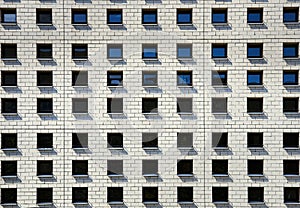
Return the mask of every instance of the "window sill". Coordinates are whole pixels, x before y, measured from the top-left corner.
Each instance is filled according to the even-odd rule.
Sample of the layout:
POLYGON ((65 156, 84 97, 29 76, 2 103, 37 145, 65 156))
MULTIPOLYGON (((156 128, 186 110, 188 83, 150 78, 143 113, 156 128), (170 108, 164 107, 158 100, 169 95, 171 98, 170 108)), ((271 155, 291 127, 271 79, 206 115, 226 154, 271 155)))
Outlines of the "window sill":
POLYGON ((55 176, 51 175, 37 175, 38 178, 53 178, 55 176))
POLYGON ((16 85, 3 85, 0 87, 7 88, 18 88, 18 86, 16 85))
POLYGON ((2 151, 19 151, 19 149, 17 148, 1 148, 2 151))
POLYGON ((255 25, 253 26, 258 25, 264 25, 266 23, 262 22, 247 22, 248 25, 255 25))
POLYGON ((193 112, 177 112, 178 115, 193 115, 193 112))
POLYGON ((194 147, 192 146, 188 147, 176 147, 180 150, 188 150, 186 151, 190 150, 194 150, 194 147))
POLYGON ((248 84, 247 86, 250 88, 262 88, 265 86, 262 84, 248 84))
POLYGON ((299 177, 299 174, 283 174, 284 177, 299 177))
POLYGON ((300 23, 298 22, 283 22, 283 24, 288 25, 298 25, 300 23))
POLYGON ((53 151, 55 149, 51 148, 36 148, 40 151, 53 151))
POLYGON ((115 85, 117 86, 112 85, 108 86, 110 85, 106 86, 109 88, 123 88, 125 86, 121 85, 115 85))
POLYGON ((300 85, 297 83, 293 84, 284 84, 282 85, 286 88, 296 88, 300 87, 300 85))
POLYGON ((49 58, 37 58, 38 61, 53 61, 53 58, 51 57, 49 58))
POLYGON ((156 87, 154 84, 153 86, 151 85, 144 85, 141 87, 146 88, 158 88, 157 84, 156 87))
POLYGON ((152 151, 150 150, 155 151, 159 150, 159 148, 157 147, 141 147, 145 150, 152 151))
POLYGON ((6 26, 16 26, 17 24, 17 22, 2 22, 1 25, 6 26))
POLYGON ((88 150, 90 148, 86 147, 72 147, 73 150, 88 150))
POLYGON ((16 203, 1 203, 2 206, 18 206, 18 204, 16 203))
POLYGON ((123 57, 108 57, 107 59, 110 61, 123 61, 124 60, 123 57))
POLYGON ((73 26, 88 26, 88 23, 72 23, 73 26))
POLYGON ((85 88, 89 86, 87 85, 74 85, 71 87, 76 88, 85 88))
POLYGON ((19 114, 17 113, 2 113, 3 116, 17 116, 19 114))
POLYGON ((72 58, 73 61, 87 61, 89 59, 87 58, 72 58))
POLYGON ((114 112, 116 113, 112 112, 114 113, 106 113, 109 115, 124 115, 124 113, 122 112, 114 112))
POLYGON ((37 112, 38 115, 43 116, 52 116, 53 114, 53 112, 37 112))
POLYGON ((230 203, 227 201, 214 201, 216 202, 212 202, 216 205, 226 205, 230 203))
POLYGON ((192 201, 178 201, 178 204, 181 205, 191 205, 195 203, 192 201))
POLYGON ((143 204, 148 205, 156 205, 160 203, 157 201, 143 201, 143 204))
POLYGON ((264 115, 264 112, 246 112, 250 115, 264 115))
POLYGON ((187 85, 177 85, 178 88, 193 88, 193 86, 189 84, 185 84, 187 85))
POLYGON ((149 112, 145 113, 141 113, 144 115, 159 115, 159 113, 154 113, 149 112))
POLYGON ((117 150, 121 151, 125 149, 122 147, 108 147, 109 150, 117 150))
POLYGON ((229 177, 229 174, 227 173, 223 174, 212 174, 212 176, 217 177, 229 177))
POLYGON ((299 205, 300 203, 300 202, 284 202, 284 204, 289 205, 299 205))
POLYGON ((177 174, 178 177, 194 177, 194 174, 192 173, 188 174, 177 174))
POLYGON ((86 206, 90 204, 87 202, 73 202, 72 204, 76 206, 86 206))
POLYGON ((6 176, 0 176, 4 179, 15 179, 19 177, 16 175, 8 175, 6 176))
POLYGON ((193 59, 193 57, 177 57, 178 61, 192 61, 193 59))
POLYGON ((53 86, 51 85, 47 85, 41 86, 43 85, 39 85, 36 87, 43 88, 53 88, 53 86))
POLYGON ((299 57, 297 56, 295 57, 283 57, 284 60, 296 60, 294 61, 299 60, 299 57))
POLYGON ((262 147, 246 147, 250 150, 264 150, 264 149, 263 145, 262 147))
POLYGON ((214 150, 229 150, 229 148, 227 147, 213 147, 214 150))
POLYGON ((213 115, 228 115, 228 112, 212 112, 213 115))
POLYGON ((51 23, 36 23, 37 26, 53 26, 53 24, 51 23))
POLYGON ((144 177, 159 177, 159 174, 143 174, 144 177))
POLYGON ((16 58, 1 58, 3 62, 4 61, 18 61, 18 59, 16 58))
POLYGON ((122 205, 125 203, 122 201, 111 201, 107 203, 110 205, 122 205))
POLYGON ((248 203, 251 205, 262 205, 266 203, 263 201, 249 201, 248 203))
POLYGON ((228 87, 227 83, 226 85, 211 85, 215 88, 228 88, 228 87))
POLYGON ((229 23, 227 22, 222 22, 218 23, 212 23, 213 26, 229 26, 229 23))
POLYGON ((249 177, 264 177, 264 174, 248 174, 249 177))
POLYGON ((37 203, 38 206, 44 207, 53 206, 53 203, 51 202, 40 202, 42 203, 37 203))
POLYGON ((299 114, 298 110, 297 112, 282 112, 286 115, 298 115, 299 114))
POLYGON ((299 150, 299 147, 282 147, 286 150, 299 150))
POLYGON ((72 112, 73 115, 80 115, 78 116, 82 115, 85 116, 83 115, 88 115, 90 113, 86 112, 72 112))
POLYGON ((123 177, 125 176, 122 174, 108 174, 107 176, 112 178, 116 178, 123 177))
POLYGON ((264 60, 264 57, 247 57, 248 60, 264 60))
POLYGON ((213 60, 218 61, 227 61, 228 59, 228 57, 212 57, 213 60))
POLYGON ((87 174, 79 174, 73 175, 75 174, 71 175, 75 178, 87 178, 90 176, 87 174))
POLYGON ((158 58, 156 57, 154 58, 142 58, 143 61, 158 61, 158 58))
POLYGON ((142 23, 143 26, 158 26, 158 23, 142 23))
POLYGON ((193 23, 191 22, 187 23, 177 23, 178 26, 193 26, 193 23))

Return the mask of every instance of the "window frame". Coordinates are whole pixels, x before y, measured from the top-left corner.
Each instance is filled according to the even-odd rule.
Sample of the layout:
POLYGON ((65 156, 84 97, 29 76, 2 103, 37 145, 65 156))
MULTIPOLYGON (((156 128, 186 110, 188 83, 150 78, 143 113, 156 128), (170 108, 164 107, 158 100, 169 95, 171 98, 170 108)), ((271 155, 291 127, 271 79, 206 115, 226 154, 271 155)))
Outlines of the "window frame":
POLYGON ((152 8, 150 9, 142 9, 142 24, 145 25, 157 25, 158 23, 158 14, 157 9, 152 9, 152 8), (145 17, 144 15, 146 14, 151 14, 153 15, 154 13, 155 17, 155 21, 153 22, 145 22, 145 17))
POLYGON ((299 57, 299 43, 283 43, 283 59, 298 59, 299 57), (293 48, 295 50, 295 54, 293 55, 285 55, 285 49, 288 48, 293 48))
POLYGON ((15 8, 2 8, 0 9, 1 11, 1 24, 4 25, 16 25, 17 23, 17 9, 15 8), (5 21, 5 15, 7 14, 13 15, 15 16, 14 19, 16 20, 12 21, 5 21))
POLYGON ((286 24, 299 23, 299 7, 283 7, 283 23, 286 24), (294 13, 295 15, 295 19, 291 20, 289 20, 285 19, 286 12, 287 13, 294 13))
POLYGON ((17 85, 18 81, 17 83, 18 79, 18 75, 17 71, 1 71, 1 86, 4 87, 15 87, 19 86, 17 85), (14 76, 13 78, 13 82, 11 83, 7 83, 6 79, 4 78, 8 78, 5 76, 14 76))
POLYGON ((192 25, 193 23, 193 9, 191 8, 179 8, 181 9, 177 9, 176 16, 176 21, 177 25, 192 25), (180 21, 179 15, 189 15, 189 21, 180 21))

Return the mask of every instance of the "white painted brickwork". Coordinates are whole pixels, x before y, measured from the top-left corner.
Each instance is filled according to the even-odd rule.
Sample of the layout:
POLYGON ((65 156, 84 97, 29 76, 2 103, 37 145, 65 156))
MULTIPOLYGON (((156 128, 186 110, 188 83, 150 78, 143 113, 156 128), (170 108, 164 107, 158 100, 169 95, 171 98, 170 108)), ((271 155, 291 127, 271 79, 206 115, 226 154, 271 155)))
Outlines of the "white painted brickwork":
POLYGON ((299 87, 291 91, 282 85, 283 70, 299 70, 300 60, 288 62, 282 58, 282 44, 288 42, 297 43, 300 39, 300 26, 287 26, 282 22, 283 7, 299 7, 300 2, 296 0, 202 0, 195 1, 180 0, 130 0, 102 1, 98 0, 77 2, 73 0, 40 1, 36 0, 6 1, 1 0, 0 8, 16 8, 18 28, 0 27, 1 43, 17 43, 18 63, 7 63, 0 61, 0 71, 18 71, 18 90, 0 89, 1 98, 18 98, 18 117, 6 118, 0 114, 0 133, 18 133, 18 154, 10 154, 0 151, 0 161, 17 160, 19 181, 10 182, 0 178, 0 188, 18 188, 18 205, 23 208, 38 207, 36 203, 36 188, 53 187, 53 204, 58 208, 66 208, 75 207, 72 203, 72 187, 88 187, 90 207, 108 207, 106 187, 124 187, 124 205, 119 207, 137 208, 146 206, 142 203, 142 187, 158 187, 160 205, 150 206, 170 208, 181 207, 177 202, 177 187, 193 187, 193 197, 194 205, 186 206, 203 208, 216 207, 212 200, 212 187, 229 187, 228 198, 231 204, 217 207, 249 207, 247 187, 264 187, 264 198, 265 204, 259 207, 285 207, 283 187, 299 187, 299 178, 288 180, 283 175, 283 160, 290 159, 300 160, 299 151, 289 152, 283 149, 282 136, 283 132, 299 132, 299 116, 287 117, 282 112, 282 97, 299 97, 299 87), (177 132, 193 132, 195 154, 188 155, 177 148, 177 132), (151 155, 142 149, 142 136, 143 132, 157 132, 159 139, 159 151, 151 155), (230 179, 216 179, 211 172, 212 159, 228 159, 230 179), (263 132, 265 152, 250 152, 247 148, 247 132, 263 132), (53 173, 56 179, 48 180, 40 180, 36 173, 36 160, 53 160, 53 173), (158 159, 160 179, 147 180, 142 175, 142 160, 158 159), (72 175, 72 160, 89 160, 89 180, 76 180, 72 175), (107 160, 123 160, 125 180, 111 180, 107 175, 107 160), (149 119, 142 114, 142 98, 158 98, 159 118, 149 119), (212 132, 228 132, 228 143, 230 151, 217 152, 212 149, 211 138, 212 132), (264 178, 254 179, 247 176, 247 159, 264 159, 264 178), (123 98, 124 115, 122 119, 110 117, 107 113, 107 98, 123 98), (247 25, 247 8, 264 8, 264 26, 254 28, 247 25), (216 63, 211 57, 211 43, 228 43, 228 62, 216 63), (89 133, 89 151, 84 153, 77 152, 72 149, 72 133, 89 133), (39 62, 36 57, 36 43, 53 44, 53 61, 47 64, 39 62), (52 8, 53 26, 46 29, 36 25, 36 8, 52 8), (211 25, 211 8, 228 8, 228 26, 222 28, 211 25), (53 146, 55 151, 43 154, 37 150, 37 133, 53 133, 53 146), (247 97, 263 97, 263 109, 266 115, 253 118, 247 112, 247 97), (107 44, 123 44, 124 64, 114 64, 107 60, 107 44), (177 8, 193 8, 193 27, 179 27, 176 23, 176 12, 177 8), (264 62, 252 63, 247 59, 247 43, 263 43, 264 62), (106 20, 106 9, 123 9, 123 27, 118 29, 108 27, 106 20), (250 89, 247 85, 247 70, 263 70, 264 90, 250 89), (71 8, 83 8, 88 10, 88 27, 74 27, 71 23, 71 8), (157 8, 159 27, 149 29, 141 24, 142 12, 146 8, 157 8), (194 178, 181 179, 177 175, 177 161, 182 159, 193 159, 194 178), (36 84, 36 71, 53 71, 53 88, 45 91, 39 89, 36 84), (211 86, 211 70, 228 70, 228 88, 218 89, 211 86), (180 63, 176 57, 176 46, 179 43, 193 44, 193 60, 185 63, 180 63), (75 117, 72 113, 72 98, 89 98, 89 115, 75 117), (123 88, 113 91, 107 87, 107 70, 123 71, 123 88), (53 98, 53 116, 40 117, 37 113, 36 98, 53 98), (158 62, 148 64, 142 60, 142 44, 158 44, 158 62), (227 97, 228 116, 216 116, 211 113, 211 98, 227 97), (147 90, 142 87, 142 71, 158 71, 158 90, 147 90), (107 133, 123 133, 124 151, 110 151, 107 147, 107 133), (179 117, 177 112, 176 99, 183 98, 193 98, 193 115, 179 117), (193 88, 177 88, 176 72, 181 70, 193 71, 193 88), (72 70, 88 71, 89 86, 85 88, 72 88, 72 70), (71 57, 72 51, 71 44, 88 44, 88 61, 74 62, 71 57))

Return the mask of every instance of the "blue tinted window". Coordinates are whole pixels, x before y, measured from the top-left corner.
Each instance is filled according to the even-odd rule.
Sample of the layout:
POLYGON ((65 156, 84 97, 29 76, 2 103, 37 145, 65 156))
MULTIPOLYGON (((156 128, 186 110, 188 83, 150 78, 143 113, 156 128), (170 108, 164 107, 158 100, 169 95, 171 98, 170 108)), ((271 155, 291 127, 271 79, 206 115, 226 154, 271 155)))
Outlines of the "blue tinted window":
POLYGON ((143 58, 157 58, 157 48, 155 47, 143 47, 143 58))
POLYGON ((294 45, 284 44, 283 49, 283 57, 297 57, 298 55, 298 45, 296 44, 294 45))
POLYGON ((283 84, 286 85, 297 85, 298 83, 298 72, 296 71, 284 71, 283 74, 283 84))
POLYGON ((226 23, 227 21, 227 10, 223 10, 225 9, 220 10, 218 9, 219 10, 214 9, 213 11, 212 9, 212 23, 226 23))
POLYGON ((108 23, 111 24, 121 24, 122 22, 122 11, 108 11, 108 23))
POLYGON ((122 47, 112 46, 110 47, 109 48, 109 52, 108 57, 111 58, 122 58, 122 47))
POLYGON ((262 19, 263 11, 262 9, 248 9, 248 23, 261 23, 263 18, 262 19))
POLYGON ((156 86, 157 84, 157 72, 144 72, 143 75, 143 86, 156 86))
POLYGON ((86 24, 87 22, 87 12, 86 10, 82 10, 78 11, 74 10, 73 13, 72 23, 82 24, 86 24))
POLYGON ((156 24, 157 22, 157 14, 156 10, 143 10, 143 12, 142 23, 145 24, 149 23, 156 24))
POLYGON ((249 59, 250 58, 261 58, 262 56, 262 45, 248 45, 247 54, 249 59))
POLYGON ((177 85, 180 86, 191 86, 192 84, 192 72, 177 72, 177 85))
POLYGON ((213 46, 212 51, 212 57, 215 58, 226 58, 227 56, 227 48, 224 44, 224 46, 213 46))
POLYGON ((286 22, 298 22, 298 8, 284 8, 283 17, 283 21, 286 22))
POLYGON ((178 10, 177 13, 177 23, 192 23, 192 10, 178 10))
POLYGON ((16 14, 4 14, 3 22, 10 23, 15 23, 16 21, 16 14))
POLYGON ((107 82, 108 86, 122 86, 123 84, 123 72, 113 71, 108 71, 107 82))
POLYGON ((249 85, 261 85, 262 83, 262 72, 248 72, 247 83, 249 85))
POLYGON ((190 58, 192 57, 192 53, 191 49, 192 51, 191 47, 187 46, 178 46, 178 52, 177 50, 178 55, 177 53, 178 58, 190 58))

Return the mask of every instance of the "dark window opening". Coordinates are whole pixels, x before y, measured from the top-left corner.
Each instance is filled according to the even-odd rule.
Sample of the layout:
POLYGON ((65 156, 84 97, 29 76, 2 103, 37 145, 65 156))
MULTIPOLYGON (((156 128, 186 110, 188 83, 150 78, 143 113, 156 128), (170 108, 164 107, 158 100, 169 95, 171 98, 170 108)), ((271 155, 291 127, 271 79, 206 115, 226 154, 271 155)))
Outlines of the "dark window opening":
POLYGON ((158 113, 158 98, 143 98, 142 101, 142 113, 154 113, 154 114, 158 113))
POLYGON ((283 174, 286 175, 299 175, 299 160, 283 160, 283 174))
POLYGON ((123 202, 123 187, 107 187, 107 201, 108 203, 113 202, 123 202))
POLYGON ((1 204, 16 204, 17 202, 17 188, 1 188, 1 204))
POLYGON ((187 174, 188 175, 193 174, 193 160, 180 160, 178 161, 177 162, 177 175, 187 174))
POLYGON ((192 24, 192 9, 177 9, 177 24, 192 24))
POLYGON ((247 112, 250 113, 262 113, 263 111, 263 98, 247 98, 247 112))
POLYGON ((247 13, 247 22, 250 23, 263 23, 263 8, 248 8, 247 13))
POLYGON ((53 175, 53 161, 47 160, 38 160, 37 163, 37 174, 38 176, 47 175, 53 175))
POLYGON ((292 112, 297 113, 298 111, 299 98, 283 98, 283 112, 285 113, 292 112))
POLYGON ((121 71, 108 71, 107 74, 107 85, 110 86, 123 86, 123 72, 121 71))
POLYGON ((37 58, 40 59, 52 59, 52 44, 37 44, 37 58))
POLYGON ((52 203, 53 201, 53 189, 51 188, 37 188, 37 204, 42 203, 52 203))
POLYGON ((248 160, 248 175, 263 175, 263 160, 248 160))
POLYGON ((3 114, 12 114, 10 113, 15 114, 17 113, 17 99, 15 98, 3 98, 1 99, 2 105, 1 104, 2 108, 2 110, 1 108, 3 114))
POLYGON ((1 58, 4 59, 17 59, 17 44, 1 44, 1 58))
POLYGON ((258 147, 262 148, 263 146, 263 133, 248 133, 247 136, 247 140, 248 148, 254 148, 258 147))
POLYGON ((283 43, 283 58, 298 58, 299 44, 297 43, 283 43))
POLYGON ((121 160, 108 160, 107 163, 107 174, 108 176, 119 175, 123 175, 123 161, 121 160))
POLYGON ((193 110, 193 105, 192 98, 177 98, 177 113, 191 113, 193 112, 192 108, 193 110))
POLYGON ((227 9, 212 9, 212 22, 213 24, 218 23, 227 23, 227 9))
POLYGON ((212 174, 215 175, 228 175, 228 160, 212 160, 212 174))
POLYGON ((192 148, 193 146, 193 133, 177 133, 177 147, 180 148, 192 148))
POLYGON ((52 71, 38 71, 37 74, 37 86, 53 86, 53 75, 52 71))
POLYGON ((227 148, 228 146, 228 133, 219 133, 216 132, 212 133, 212 147, 215 148, 227 148))
POLYGON ((227 84, 227 71, 212 71, 212 85, 215 86, 221 85, 226 86, 227 84))
POLYGON ((193 71, 177 71, 177 85, 180 86, 191 86, 193 85, 192 72, 193 71))
POLYGON ((38 98, 37 101, 37 113, 53 113, 53 102, 52 98, 38 98))
POLYGON ((177 187, 177 197, 178 203, 191 202, 193 202, 193 187, 177 187))
POLYGON ((156 59, 158 58, 157 45, 153 44, 143 44, 142 47, 142 58, 145 59, 156 59))
POLYGON ((72 133, 72 148, 88 148, 88 133, 72 133))
POLYGON ((72 112, 76 114, 76 113, 80 113, 87 114, 88 112, 88 99, 86 98, 73 98, 72 101, 72 112))
POLYGON ((4 86, 17 86, 17 71, 2 71, 1 74, 1 85, 4 86))
POLYGON ((215 202, 228 202, 228 187, 212 187, 212 201, 215 202))
POLYGON ((142 163, 142 174, 145 175, 149 174, 156 175, 158 174, 158 160, 143 160, 142 163))
POLYGON ((283 133, 283 147, 286 148, 299 148, 299 133, 283 133))
POLYGON ((212 44, 212 58, 214 59, 223 58, 227 58, 227 44, 212 44))
POLYGON ((51 133, 38 133, 37 136, 37 148, 53 148, 53 134, 51 133))
POLYGON ((158 82, 157 71, 143 71, 142 74, 142 85, 145 86, 157 86, 158 84, 158 82))
POLYGON ((142 193, 143 201, 144 202, 158 202, 158 187, 143 187, 142 193))
POLYGON ((86 187, 73 187, 72 190, 72 203, 88 203, 88 188, 86 187))
POLYGON ((247 57, 250 58, 263 58, 263 44, 259 43, 258 44, 254 43, 250 43, 248 44, 247 45, 247 57))
POLYGON ((212 98, 212 113, 227 113, 227 98, 212 98))
POLYGON ((299 188, 297 187, 284 187, 284 203, 299 203, 299 188))
POLYGON ((283 85, 298 85, 298 71, 283 71, 283 85))
POLYGON ((143 9, 142 12, 142 24, 157 24, 157 9, 143 9))
POLYGON ((16 149, 17 147, 17 134, 15 133, 2 133, 1 136, 1 149, 16 149))
POLYGON ((88 72, 86 71, 72 71, 72 86, 88 86, 88 72))
POLYGON ((248 202, 251 203, 260 202, 264 202, 264 187, 248 187, 248 202))
POLYGON ((72 44, 72 59, 88 59, 88 45, 86 44, 72 44))
POLYGON ((17 174, 17 161, 1 161, 1 175, 2 177, 9 176, 15 176, 16 178, 17 174))
POLYGON ((36 12, 36 23, 39 24, 52 24, 52 9, 37 9, 36 12))
POLYGON ((123 134, 119 133, 108 133, 107 136, 107 148, 123 148, 123 134))
POLYGON ((86 160, 73 160, 72 163, 72 174, 73 176, 80 175, 88 175, 88 161, 86 160))
POLYGON ((283 8, 283 22, 287 23, 291 22, 295 22, 295 23, 299 21, 299 9, 298 7, 294 7, 293 9, 293 7, 289 8, 285 7, 287 8, 283 8))
POLYGON ((142 147, 145 148, 157 148, 158 146, 158 134, 156 133, 143 133, 142 136, 142 147))
POLYGON ((17 20, 16 9, 9 8, 7 9, 1 9, 1 21, 2 25, 3 23, 6 24, 4 23, 11 24, 16 24, 17 22, 17 20))
POLYGON ((107 98, 107 113, 123 113, 123 98, 107 98))
POLYGON ((263 71, 247 71, 247 85, 262 85, 263 83, 263 71))
POLYGON ((112 9, 114 10, 108 9, 107 12, 107 24, 122 24, 123 19, 122 16, 122 10, 118 10, 112 9))
POLYGON ((87 9, 72 9, 72 24, 87 24, 87 9))

